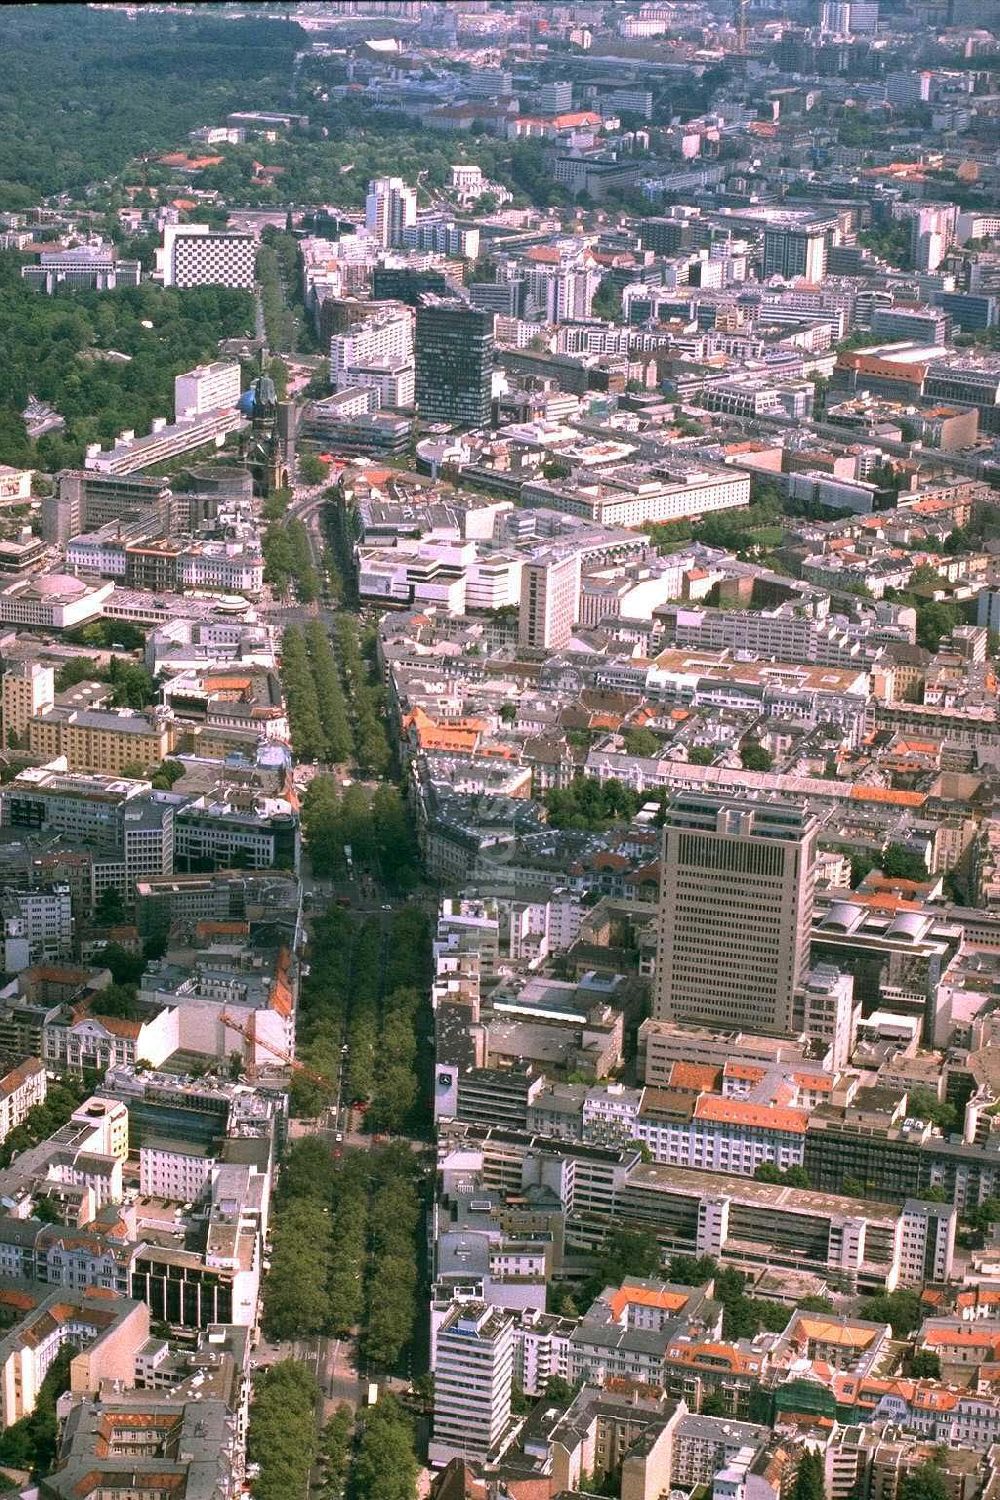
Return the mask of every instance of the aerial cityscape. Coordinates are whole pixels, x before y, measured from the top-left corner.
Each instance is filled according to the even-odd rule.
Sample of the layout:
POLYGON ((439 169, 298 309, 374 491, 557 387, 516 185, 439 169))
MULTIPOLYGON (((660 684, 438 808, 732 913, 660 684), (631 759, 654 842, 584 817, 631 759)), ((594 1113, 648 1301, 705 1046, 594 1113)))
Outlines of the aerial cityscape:
POLYGON ((0 243, 0 1496, 62 1500, 992 1500, 1000 1498, 1000 0, 256 0, 252 3, 4 6, 0 243))

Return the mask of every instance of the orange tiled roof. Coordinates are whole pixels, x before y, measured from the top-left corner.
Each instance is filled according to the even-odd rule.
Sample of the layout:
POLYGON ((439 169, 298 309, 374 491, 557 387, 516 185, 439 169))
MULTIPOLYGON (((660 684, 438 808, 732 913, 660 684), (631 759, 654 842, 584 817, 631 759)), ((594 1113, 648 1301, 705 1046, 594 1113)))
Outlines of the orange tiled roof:
POLYGON ((772 1105, 763 1105, 711 1095, 700 1097, 695 1106, 694 1115, 696 1119, 720 1123, 778 1130, 799 1134, 805 1134, 808 1111, 772 1105))
POLYGON ((972 1326, 955 1328, 933 1328, 928 1330, 924 1338, 924 1343, 929 1347, 949 1347, 982 1348, 1000 1355, 1000 1330, 972 1326))
POLYGON ((693 1365, 703 1365, 709 1361, 715 1368, 724 1364, 733 1372, 738 1372, 744 1363, 741 1353, 734 1347, 724 1343, 706 1342, 701 1344, 684 1345, 671 1347, 668 1351, 668 1356, 672 1361, 693 1365))
POLYGON ((722 1070, 716 1066, 685 1061, 676 1061, 672 1066, 670 1073, 670 1087, 696 1092, 708 1091, 716 1092, 720 1089, 722 1080, 722 1070))
POLYGON ((655 1290, 637 1287, 621 1287, 612 1294, 609 1303, 613 1317, 617 1320, 628 1306, 633 1305, 656 1308, 668 1311, 677 1311, 685 1305, 688 1299, 687 1294, 673 1290, 655 1290))
POLYGON ((601 115, 591 111, 575 111, 552 117, 552 124, 558 128, 570 128, 587 125, 601 125, 601 115))
POLYGON ((800 1316, 796 1321, 794 1331, 799 1332, 808 1339, 823 1343, 861 1349, 868 1348, 874 1341, 876 1334, 874 1329, 860 1327, 814 1316, 800 1316))
POLYGON ((739 1079, 752 1083, 759 1082, 765 1075, 766 1069, 759 1064, 743 1062, 733 1059, 728 1059, 724 1066, 724 1077, 739 1079))
POLYGON ((1000 1304, 1000 1289, 980 1286, 973 1289, 959 1292, 956 1299, 956 1306, 961 1307, 969 1307, 1000 1304))
POLYGON ((109 1032, 113 1035, 134 1040, 139 1038, 141 1030, 141 1022, 119 1017, 111 1017, 102 1015, 96 1010, 94 1018, 109 1032))
POLYGON ((0 1080, 0 1096, 5 1097, 13 1093, 22 1086, 29 1078, 45 1071, 44 1066, 40 1059, 34 1058, 28 1058, 11 1068, 0 1080))
POLYGON ((23 1311, 30 1311, 38 1305, 38 1298, 29 1293, 11 1288, 0 1288, 0 1305, 23 1311))
POLYGON ((797 1085, 819 1092, 832 1092, 834 1085, 833 1079, 826 1075, 806 1073, 792 1073, 792 1078, 797 1085))
POLYGON ((231 920, 227 921, 209 920, 198 921, 195 928, 196 935, 199 939, 217 936, 244 936, 249 934, 250 927, 248 922, 244 920, 231 920))
POLYGON ((850 795, 852 800, 876 802, 882 804, 912 807, 922 806, 926 801, 926 794, 921 792, 857 785, 852 786, 850 795))

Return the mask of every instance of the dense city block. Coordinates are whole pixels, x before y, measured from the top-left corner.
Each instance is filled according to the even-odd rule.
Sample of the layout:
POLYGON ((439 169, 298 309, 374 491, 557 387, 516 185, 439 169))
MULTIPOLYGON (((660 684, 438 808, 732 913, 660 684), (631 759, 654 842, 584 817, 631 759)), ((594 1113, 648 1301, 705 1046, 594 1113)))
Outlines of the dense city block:
POLYGON ((1000 1468, 1000 0, 304 0, 297 4, 6 6, 0 200, 0 1495, 64 1500, 993 1500, 1000 1468))

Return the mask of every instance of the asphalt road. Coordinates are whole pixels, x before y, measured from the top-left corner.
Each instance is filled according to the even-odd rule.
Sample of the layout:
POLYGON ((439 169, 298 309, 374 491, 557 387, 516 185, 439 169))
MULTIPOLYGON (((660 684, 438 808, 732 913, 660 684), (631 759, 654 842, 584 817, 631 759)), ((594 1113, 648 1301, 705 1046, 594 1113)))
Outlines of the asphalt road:
POLYGON ((344 1402, 354 1407, 363 1403, 368 1383, 360 1378, 352 1362, 350 1342, 320 1336, 315 1338, 268 1343, 263 1337, 255 1353, 255 1369, 262 1369, 283 1360, 292 1359, 308 1368, 314 1375, 324 1397, 335 1405, 344 1402))

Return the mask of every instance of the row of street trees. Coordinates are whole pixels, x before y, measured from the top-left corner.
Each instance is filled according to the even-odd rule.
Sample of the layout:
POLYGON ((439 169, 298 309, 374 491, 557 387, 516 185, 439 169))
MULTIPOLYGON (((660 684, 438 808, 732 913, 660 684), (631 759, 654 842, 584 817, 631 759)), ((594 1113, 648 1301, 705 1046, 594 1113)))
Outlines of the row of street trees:
POLYGON ((348 697, 352 708, 355 755, 359 769, 364 776, 383 777, 390 772, 392 760, 391 749, 385 726, 385 693, 374 663, 374 640, 370 635, 365 642, 367 657, 363 651, 356 621, 348 614, 339 614, 336 623, 337 647, 348 697))
POLYGON ((271 523, 263 533, 264 578, 278 595, 284 595, 292 586, 299 601, 306 604, 317 600, 320 590, 319 579, 314 566, 306 526, 297 518, 282 518, 271 523))
POLYGON ((319 1391, 315 1378, 304 1365, 287 1359, 258 1374, 255 1384, 248 1431, 248 1459, 259 1466, 259 1472, 253 1483, 254 1500, 285 1500, 305 1494, 311 1470, 319 1449, 316 1429, 315 1412, 319 1391))
POLYGON ((346 872, 345 848, 350 848, 355 870, 370 870, 387 889, 400 893, 412 890, 419 879, 419 852, 414 831, 399 788, 386 782, 373 792, 359 783, 341 789, 333 777, 317 776, 310 782, 303 799, 303 826, 314 874, 322 878, 342 878, 346 872))
POLYGON ((287 626, 282 639, 282 680, 289 716, 293 749, 298 760, 324 760, 341 764, 349 760, 352 742, 346 702, 331 645, 321 622, 311 620, 304 631, 297 625, 287 626))
POLYGON ((417 1164, 408 1145, 387 1146, 367 1152, 348 1152, 335 1162, 327 1146, 316 1137, 306 1137, 290 1146, 276 1198, 270 1269, 264 1285, 264 1327, 269 1337, 284 1340, 320 1335, 357 1336, 360 1358, 373 1370, 390 1371, 396 1368, 412 1336, 419 1303, 418 1236, 421 1214, 417 1164))
POLYGON ((393 915, 388 933, 376 915, 359 922, 335 905, 315 924, 310 951, 310 971, 300 1001, 301 1044, 299 1054, 309 1072, 299 1071, 293 1084, 292 1107, 296 1114, 314 1116, 330 1103, 335 1093, 342 1044, 348 1047, 344 1082, 348 1099, 367 1106, 366 1122, 376 1133, 422 1132, 426 1127, 426 1107, 419 1085, 419 1042, 430 1023, 422 1002, 429 984, 429 937, 426 917, 417 907, 406 907, 393 915))

